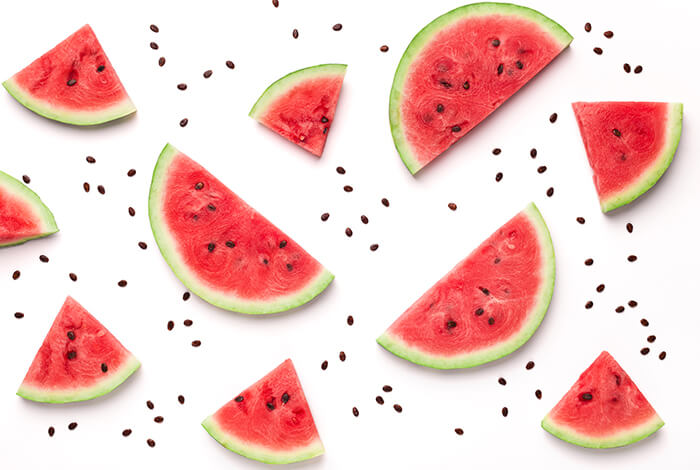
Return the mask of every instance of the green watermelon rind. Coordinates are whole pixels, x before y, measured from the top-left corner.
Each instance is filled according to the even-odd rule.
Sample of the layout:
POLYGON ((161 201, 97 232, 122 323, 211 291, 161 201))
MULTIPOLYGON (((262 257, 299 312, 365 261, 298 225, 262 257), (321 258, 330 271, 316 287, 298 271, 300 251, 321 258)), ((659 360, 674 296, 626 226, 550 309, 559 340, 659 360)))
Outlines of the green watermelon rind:
POLYGON ((581 447, 601 449, 620 447, 628 445, 639 441, 653 434, 661 428, 665 423, 656 413, 648 421, 628 430, 622 431, 614 435, 606 437, 599 437, 587 436, 577 432, 564 425, 557 424, 552 420, 548 414, 543 420, 541 424, 542 428, 559 439, 581 447))
POLYGON ((128 96, 119 102, 105 109, 92 111, 66 110, 56 106, 52 106, 43 100, 36 99, 21 87, 11 78, 2 83, 6 90, 23 106, 39 115, 49 119, 67 124, 82 126, 89 126, 102 124, 128 116, 136 111, 134 104, 128 96))
POLYGON ((533 9, 509 3, 482 2, 462 6, 448 12, 435 19, 418 32, 409 44, 404 53, 396 70, 390 94, 389 112, 390 126, 395 146, 405 165, 412 174, 416 174, 422 167, 418 161, 413 155, 404 135, 400 117, 400 106, 403 87, 412 63, 419 55, 435 34, 439 33, 442 29, 463 18, 474 15, 485 15, 496 14, 521 16, 538 24, 552 35, 561 45, 564 50, 574 38, 562 26, 548 17, 533 9))
POLYGON ((110 372, 96 384, 88 387, 77 388, 66 390, 53 390, 50 388, 38 388, 22 384, 16 393, 19 396, 28 400, 38 402, 59 404, 83 401, 94 399, 104 395, 112 391, 120 385, 140 367, 140 362, 131 354, 122 364, 118 369, 110 372))
POLYGON ((160 213, 161 189, 169 166, 174 156, 180 153, 175 147, 168 143, 162 151, 154 169, 149 197, 149 217, 153 234, 161 253, 175 275, 190 291, 211 304, 224 309, 246 314, 257 315, 276 313, 289 310, 305 304, 324 291, 335 277, 328 269, 322 268, 316 278, 308 283, 304 288, 285 297, 272 301, 252 301, 239 299, 234 296, 219 292, 202 284, 181 260, 175 248, 176 244, 170 235, 160 213))
POLYGON ((5 243, 0 242, 0 247, 5 247, 17 245, 31 240, 48 236, 59 231, 53 214, 36 193, 18 180, 0 170, 0 188, 9 192, 23 200, 30 205, 34 207, 43 225, 42 232, 36 235, 5 243))
POLYGON ((260 446, 243 442, 233 435, 222 430, 212 415, 202 421, 202 425, 209 435, 226 448, 242 456, 268 464, 286 464, 298 462, 306 460, 322 455, 325 451, 321 440, 317 439, 307 446, 299 448, 294 450, 279 452, 260 446))
POLYGON ((615 195, 599 201, 603 212, 608 212, 630 203, 645 193, 654 186, 667 170, 673 159, 680 140, 683 116, 683 103, 669 103, 669 107, 666 145, 659 155, 657 163, 646 170, 637 180, 627 188, 615 195))
POLYGON ((333 75, 345 76, 347 64, 321 64, 308 67, 289 73, 271 84, 262 94, 258 99, 249 112, 249 116, 258 121, 271 104, 278 98, 283 95, 289 90, 306 80, 320 76, 333 75))
POLYGON ((392 335, 387 331, 376 340, 380 345, 392 353, 413 363, 437 369, 447 369, 468 368, 477 366, 494 361, 510 354, 526 343, 538 328, 546 313, 552 298, 555 278, 555 256, 551 237, 547 226, 540 212, 534 203, 530 203, 524 210, 538 233, 542 255, 542 283, 538 297, 538 301, 530 313, 530 320, 516 333, 506 341, 493 346, 489 349, 454 357, 442 357, 425 353, 407 345, 400 339, 392 335))

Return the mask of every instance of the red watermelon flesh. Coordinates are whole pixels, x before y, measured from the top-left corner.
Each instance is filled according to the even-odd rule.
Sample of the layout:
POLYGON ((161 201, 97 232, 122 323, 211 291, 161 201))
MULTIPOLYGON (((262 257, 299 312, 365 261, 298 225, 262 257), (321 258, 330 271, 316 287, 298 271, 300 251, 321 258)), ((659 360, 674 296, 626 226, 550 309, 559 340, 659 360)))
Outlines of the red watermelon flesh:
POLYGON ((421 365, 444 369, 471 367, 495 360, 512 352, 526 342, 538 327, 546 312, 551 298, 554 281, 554 253, 546 225, 534 203, 501 227, 432 287, 402 314, 377 341, 394 354, 421 365))
POLYGON ((24 398, 39 402, 62 403, 87 400, 101 396, 113 390, 131 375, 140 365, 139 361, 93 316, 71 297, 67 297, 34 359, 17 393, 24 398))
POLYGON ((30 240, 50 235, 59 231, 52 213, 36 194, 19 181, 0 170, 0 247, 15 245, 30 240))
POLYGON ((436 19, 418 33, 406 50, 397 69, 391 93, 390 108, 391 126, 395 144, 404 162, 412 173, 416 173, 470 131, 530 80, 568 46, 572 38, 560 25, 531 9, 510 4, 488 3, 476 3, 458 8, 436 19))
POLYGON ((135 109, 120 80, 90 26, 83 27, 2 84, 18 101, 33 111, 45 117, 67 123, 79 125, 91 125, 106 122, 133 113, 135 109))
POLYGON ((268 463, 290 463, 308 459, 322 454, 324 450, 307 401, 291 360, 287 359, 270 373, 234 398, 202 423, 207 432, 226 448, 246 457, 268 463))
POLYGON ((623 446, 645 438, 659 429, 664 423, 633 381, 609 353, 604 350, 599 356, 580 377, 567 393, 543 420, 542 425, 547 431, 564 440, 584 447, 605 448, 623 446))
POLYGON ((655 184, 671 163, 680 138, 682 119, 682 103, 646 102, 578 102, 572 104, 591 168, 595 185, 603 211, 607 212, 630 202, 643 194, 655 184))

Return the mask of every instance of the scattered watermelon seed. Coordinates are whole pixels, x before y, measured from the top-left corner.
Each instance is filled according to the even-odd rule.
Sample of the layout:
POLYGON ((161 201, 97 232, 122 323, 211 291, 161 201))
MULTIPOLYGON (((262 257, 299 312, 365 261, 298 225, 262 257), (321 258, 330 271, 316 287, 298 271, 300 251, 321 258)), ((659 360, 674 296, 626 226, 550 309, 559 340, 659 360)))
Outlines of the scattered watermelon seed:
POLYGON ((457 207, 457 205, 455 203, 451 202, 449 203, 448 204, 448 208, 453 211, 456 211, 457 207))
POLYGON ((534 148, 532 148, 530 152, 531 159, 532 158, 536 158, 537 154, 537 150, 534 148))
POLYGON ((349 185, 345 185, 344 188, 343 188, 345 192, 351 192, 353 191, 353 187, 349 185))
POLYGON ((105 194, 105 189, 103 185, 98 185, 98 187, 97 188, 99 193, 103 195, 105 194))
POLYGON ((352 237, 353 233, 351 229, 352 228, 347 227, 345 230, 345 234, 349 237, 352 237))
POLYGON ((383 45, 380 47, 380 51, 383 52, 388 52, 389 48, 387 45, 383 45))
POLYGON ((106 363, 102 363, 101 366, 101 370, 104 374, 105 373, 108 371, 108 367, 106 363))
POLYGON ((634 300, 630 300, 629 302, 628 300, 628 306, 632 307, 630 308, 635 308, 638 304, 638 302, 634 300))
POLYGON ((615 34, 611 31, 606 31, 605 33, 604 31, 604 36, 609 39, 610 37, 611 39, 614 35, 615 34))
POLYGON ((12 279, 15 280, 19 279, 21 274, 19 270, 15 270, 12 275, 12 279))
POLYGON ((342 24, 338 23, 334 25, 332 29, 335 31, 340 31, 342 28, 342 24))
POLYGON ((69 278, 74 282, 78 281, 77 280, 77 275, 73 273, 69 273, 69 278))
POLYGON ((385 207, 389 207, 390 205, 389 200, 386 198, 382 198, 381 203, 382 201, 382 203, 385 207))
POLYGON ((192 326, 193 322, 191 319, 187 319, 183 321, 184 326, 188 327, 192 326))
POLYGON ((656 338, 656 336, 655 335, 651 335, 647 337, 647 341, 650 343, 651 343, 655 342, 656 338))
POLYGON ((648 328, 649 324, 648 320, 647 320, 643 318, 640 321, 641 325, 648 328))
POLYGON ((361 215, 360 219, 363 224, 368 224, 369 220, 367 216, 365 215, 361 215))
POLYGON ((171 319, 170 322, 169 320, 167 324, 167 328, 170 332, 174 327, 174 323, 171 319))
POLYGON ((549 118, 550 123, 555 123, 558 117, 557 113, 552 113, 549 118))
POLYGON ((651 350, 647 347, 645 347, 641 349, 640 352, 642 355, 647 355, 650 351, 651 350))
MULTIPOLYGON (((338 166, 336 169, 336 171, 337 173, 342 175, 346 173, 346 171, 342 166, 338 166)), ((323 119, 322 117, 322 123, 323 121, 324 117, 323 119)))
POLYGON ((526 365, 526 370, 530 370, 534 368, 535 364, 534 361, 529 361, 526 365))
POLYGON ((586 32, 590 32, 592 28, 590 23, 587 22, 586 24, 585 22, 584 29, 586 32))
POLYGON ((48 434, 51 438, 55 433, 55 428, 52 426, 51 425, 48 429, 48 434))
POLYGON ((183 83, 181 83, 177 85, 177 88, 182 91, 186 90, 187 88, 187 84, 183 83))
POLYGON ((156 50, 159 48, 158 44, 154 42, 151 42, 150 45, 151 49, 156 50))
POLYGON ((595 47, 593 50, 595 54, 600 55, 602 55, 603 51, 602 48, 598 47, 595 47))
POLYGON ((584 308, 589 309, 593 307, 593 302, 591 301, 587 301, 584 308))
POLYGON ((235 64, 232 61, 228 60, 226 61, 226 65, 229 69, 233 69, 235 68, 235 64))
POLYGON ((164 57, 160 57, 158 61, 158 65, 161 67, 163 67, 165 65, 166 59, 164 57))
POLYGON ((27 175, 23 175, 22 178, 25 184, 29 184, 31 181, 30 177, 27 175))
POLYGON ((207 70, 203 73, 203 77, 206 79, 210 78, 212 76, 213 72, 212 70, 207 70))
POLYGON ((638 259, 636 255, 629 255, 631 256, 627 256, 629 257, 627 258, 629 262, 634 262, 638 259))
POLYGON ((196 348, 197 347, 201 346, 201 341, 199 340, 196 340, 192 341, 191 345, 196 348))
POLYGON ((326 360, 324 360, 321 365, 321 368, 322 370, 326 370, 328 366, 328 361, 326 360))
POLYGON ((187 126, 188 122, 189 122, 188 118, 183 118, 179 123, 180 127, 184 127, 187 126))
POLYGON ((240 395, 235 398, 235 401, 239 403, 244 401, 244 397, 241 395, 240 395))
POLYGON ((128 169, 127 175, 128 177, 132 177, 136 174, 136 170, 134 169, 130 169, 129 171, 128 169))
POLYGON ((576 220, 579 224, 585 224, 585 219, 582 217, 577 217, 576 220))
POLYGON ((549 197, 552 197, 554 193, 554 189, 555 188, 551 187, 546 191, 546 195, 549 197))
POLYGON ((462 434, 463 436, 464 432, 462 428, 455 428, 454 430, 456 434, 461 436, 462 434))
POLYGON ((185 397, 183 395, 179 395, 178 397, 178 401, 180 404, 184 404, 185 402, 185 397))
POLYGON ((370 247, 371 252, 372 251, 376 251, 377 250, 379 245, 378 244, 374 244, 370 245, 370 247))
POLYGON ((134 211, 133 207, 129 207, 128 210, 129 215, 133 217, 134 215, 135 217, 135 209, 134 211))
POLYGON ((40 255, 39 260, 44 263, 48 263, 49 262, 49 258, 45 255, 40 255))
POLYGON ((132 430, 127 428, 122 431, 122 435, 125 437, 127 437, 132 434, 132 430))
POLYGON ((20 312, 15 312, 14 317, 18 319, 22 319, 24 317, 24 313, 20 312))
POLYGON ((501 411, 503 416, 503 417, 507 417, 508 415, 508 409, 507 407, 503 407, 501 411))
POLYGON ((125 280, 121 280, 117 283, 119 287, 126 287, 127 285, 127 281, 125 280))
POLYGON ((275 8, 278 8, 279 6, 279 0, 272 0, 272 3, 275 8))
POLYGON ((537 172, 540 174, 544 173, 547 169, 547 167, 543 165, 537 168, 537 172))
POLYGON ((541 399, 542 397, 542 393, 540 389, 538 389, 535 391, 535 395, 537 399, 541 399))
POLYGON ((156 444, 154 440, 150 438, 146 441, 148 446, 152 448, 155 447, 156 444))
POLYGON ((343 362, 346 360, 346 353, 344 351, 340 351, 339 356, 340 361, 343 362))
POLYGON ((639 65, 635 67, 634 72, 636 74, 638 74, 642 72, 643 68, 641 65, 639 65))
POLYGON ((142 249, 144 250, 147 249, 147 244, 145 242, 141 241, 139 243, 138 241, 138 246, 142 249))
POLYGON ((154 405, 152 401, 148 400, 146 403, 146 405, 150 410, 154 409, 154 405))
POLYGON ((327 221, 329 217, 329 213, 323 213, 321 216, 321 220, 323 221, 327 221))
POLYGON ((664 351, 662 351, 659 355, 659 359, 662 360, 664 360, 666 357, 667 353, 664 351))
POLYGON ((83 184, 83 188, 86 193, 90 191, 90 186, 88 182, 84 182, 83 184))
POLYGON ((388 393, 391 392, 392 392, 393 388, 389 385, 384 385, 382 388, 383 391, 388 393))
POLYGON ((346 320, 347 324, 350 326, 352 326, 354 323, 354 319, 352 315, 349 315, 346 320))
POLYGON ((604 291, 605 287, 605 285, 604 284, 600 284, 596 287, 596 291, 600 293, 604 291))
POLYGON ((296 29, 293 29, 292 34, 293 38, 296 39, 300 36, 299 35, 298 29, 294 28, 296 29))
POLYGON ((187 301, 190 297, 192 295, 188 292, 184 292, 182 298, 183 301, 187 301))
POLYGON ((587 266, 591 266, 594 262, 592 258, 589 258, 585 260, 584 263, 587 266))
POLYGON ((356 417, 360 416, 359 415, 359 411, 357 407, 353 407, 352 410, 353 415, 356 417))
POLYGON ((398 404, 394 404, 393 406, 394 410, 398 413, 401 413, 402 411, 402 406, 398 404))
POLYGON ((503 151, 499 148, 495 148, 492 150, 492 154, 494 155, 498 155, 503 151))
POLYGON ((625 309, 624 306, 619 306, 615 309, 616 313, 620 313, 624 312, 625 309))
POLYGON ((159 32, 159 28, 154 24, 151 24, 150 26, 150 30, 155 33, 157 33, 159 32))
POLYGON ((73 86, 78 82, 74 79, 69 79, 67 82, 67 86, 73 86))
POLYGON ((631 71, 631 67, 628 63, 624 63, 623 65, 623 69, 626 73, 630 73, 631 71))
POLYGON ((632 233, 634 228, 632 223, 628 223, 626 224, 626 228, 628 232, 628 233, 632 233))
POLYGON ((68 425, 68 429, 71 430, 73 430, 77 428, 78 424, 76 422, 72 422, 68 425))
POLYGON ((506 379, 502 377, 501 376, 498 380, 498 383, 503 386, 505 386, 507 383, 506 379))
POLYGON ((96 160, 95 158, 91 156, 87 156, 86 159, 87 162, 91 164, 93 164, 97 161, 96 160))
POLYGON ((500 182, 501 181, 503 177, 503 173, 502 172, 498 172, 495 177, 495 181, 498 182, 500 182))
POLYGON ((157 416, 154 418, 154 422, 158 423, 162 423, 164 420, 165 419, 161 416, 157 416))

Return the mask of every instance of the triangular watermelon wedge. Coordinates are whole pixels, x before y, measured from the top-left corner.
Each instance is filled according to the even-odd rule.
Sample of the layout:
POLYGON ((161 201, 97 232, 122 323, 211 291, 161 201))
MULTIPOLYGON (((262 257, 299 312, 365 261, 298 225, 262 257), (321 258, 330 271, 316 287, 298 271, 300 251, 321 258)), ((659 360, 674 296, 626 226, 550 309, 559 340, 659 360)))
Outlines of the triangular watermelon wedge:
POLYGON ((426 292, 397 319, 377 341, 381 345, 394 354, 417 364, 440 369, 466 368, 486 363, 507 355, 519 348, 534 334, 545 315, 552 297, 555 275, 555 263, 554 252, 548 229, 537 207, 532 203, 500 228, 426 292))
POLYGON ((139 361, 96 319, 71 297, 67 297, 34 359, 17 393, 21 397, 32 401, 52 403, 64 403, 88 400, 101 396, 115 389, 140 367, 139 361))
POLYGON ((287 359, 270 373, 234 398, 215 413, 204 420, 202 424, 209 434, 226 448, 248 458, 271 464, 280 464, 298 462, 312 458, 324 453, 324 448, 317 430, 306 398, 291 360, 287 359))
POLYGON ((149 214, 152 230, 161 252, 175 274, 192 292, 214 305, 226 309, 249 314, 265 314, 288 310, 310 301, 329 285, 334 276, 299 245, 240 198, 204 168, 168 143, 161 153, 154 171, 149 198, 149 214))
POLYGON ((96 125, 126 116, 137 111, 90 26, 87 24, 2 84, 8 92, 25 107, 44 117, 69 124, 80 125, 96 125))
POLYGON ((567 393, 542 421, 542 427, 555 436, 563 440, 580 446, 594 448, 608 448, 624 446, 641 440, 656 432, 664 423, 633 381, 615 360, 607 351, 603 351, 595 361, 583 373, 567 393))
POLYGON ((34 239, 50 235, 59 231, 53 215, 48 208, 34 192, 22 183, 9 175, 0 171, 0 247, 15 245, 34 239))
POLYGON ((283 77, 268 87, 255 104, 249 114, 252 118, 318 157, 322 154, 335 113, 347 66, 343 64, 324 64, 298 70, 283 77))
POLYGON ((649 102, 578 102, 572 104, 591 168, 595 185, 603 212, 610 211, 633 201, 649 190, 663 175, 673 159, 681 135, 683 105, 679 103, 649 102))

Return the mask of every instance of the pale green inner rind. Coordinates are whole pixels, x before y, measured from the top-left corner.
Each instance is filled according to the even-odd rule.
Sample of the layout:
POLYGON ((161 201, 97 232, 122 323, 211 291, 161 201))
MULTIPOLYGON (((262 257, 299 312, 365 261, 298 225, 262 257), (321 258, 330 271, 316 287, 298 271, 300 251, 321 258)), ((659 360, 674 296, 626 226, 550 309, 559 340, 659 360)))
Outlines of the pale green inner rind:
POLYGON ((531 202, 524 210, 538 233, 542 255, 541 270, 541 277, 542 281, 535 305, 529 313, 529 319, 525 325, 508 339, 489 348, 449 357, 439 356, 424 352, 407 344, 402 340, 387 331, 378 338, 377 342, 386 349, 396 355, 417 364, 438 369, 451 369, 472 367, 496 360, 509 354, 521 347, 535 333, 546 313, 552 297, 555 278, 555 258, 553 246, 549 232, 545 222, 535 204, 531 202))
POLYGON ((637 181, 615 195, 600 201, 602 212, 608 212, 631 202, 649 190, 663 175, 673 160, 680 138, 682 125, 683 107, 683 103, 669 103, 667 134, 666 144, 660 152, 656 163, 646 170, 637 180, 637 181))
POLYGON ((417 33, 404 52, 396 71, 390 95, 389 114, 391 130, 395 146, 404 163, 412 174, 417 173, 422 167, 415 156, 406 139, 401 121, 401 101, 405 81, 412 64, 435 35, 456 21, 469 16, 482 15, 516 15, 530 20, 537 24, 552 35, 554 39, 561 44, 562 49, 566 48, 574 38, 562 26, 535 10, 522 6, 506 3, 483 2, 466 5, 455 9, 442 15, 434 20, 417 33))
POLYGON ((325 449, 319 438, 315 441, 307 446, 291 451, 280 452, 260 446, 243 442, 231 434, 224 432, 217 424, 213 416, 210 416, 201 423, 205 430, 218 442, 226 448, 245 457, 265 463, 272 464, 287 464, 307 460, 323 454, 325 449))
POLYGON ((16 393, 21 397, 35 402, 54 403, 66 403, 82 401, 93 399, 109 393, 122 383, 140 367, 140 363, 132 354, 121 366, 120 368, 106 375, 105 378, 94 385, 87 387, 67 389, 38 388, 22 384, 16 393))
POLYGON ((270 85, 263 93, 256 102, 249 113, 249 116, 257 120, 264 114, 269 105, 293 87, 306 80, 326 75, 337 75, 344 76, 346 71, 347 65, 343 64, 322 64, 301 69, 290 73, 279 79, 270 85))
POLYGON ((85 126, 101 124, 124 117, 135 112, 137 110, 128 96, 121 101, 104 109, 97 111, 89 111, 65 110, 44 101, 35 98, 16 83, 12 77, 2 84, 12 96, 21 104, 32 111, 46 118, 72 125, 85 126))
POLYGON ((321 293, 334 279, 334 275, 324 268, 320 270, 317 276, 302 289, 288 295, 270 300, 253 300, 243 299, 231 293, 221 292, 201 282, 196 275, 183 261, 177 250, 177 244, 170 234, 166 224, 162 217, 160 206, 169 167, 172 160, 179 152, 173 145, 166 144, 155 166, 149 197, 149 217, 155 239, 164 258, 174 273, 189 290, 206 301, 221 308, 247 314, 269 314, 288 310, 303 305, 321 293))
POLYGON ((625 446, 641 440, 651 435, 661 428, 664 424, 663 420, 656 414, 647 421, 631 429, 623 431, 611 436, 601 437, 588 436, 579 433, 565 425, 560 425, 551 420, 549 413, 543 420, 541 424, 544 429, 558 438, 575 445, 590 448, 611 448, 625 446))
POLYGON ((6 243, 0 242, 0 247, 12 246, 23 243, 30 240, 47 236, 59 231, 52 213, 35 192, 21 182, 0 170, 0 187, 19 198, 23 200, 32 207, 33 207, 42 224, 40 233, 33 236, 11 241, 6 243))

